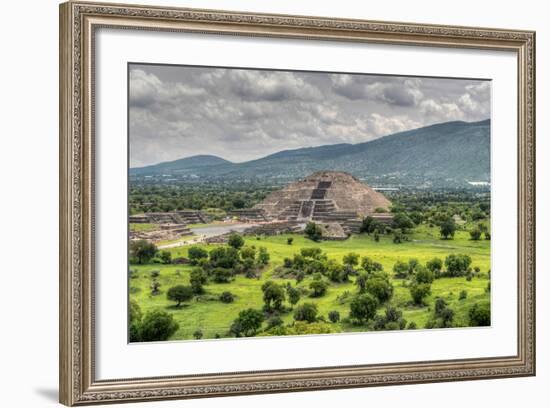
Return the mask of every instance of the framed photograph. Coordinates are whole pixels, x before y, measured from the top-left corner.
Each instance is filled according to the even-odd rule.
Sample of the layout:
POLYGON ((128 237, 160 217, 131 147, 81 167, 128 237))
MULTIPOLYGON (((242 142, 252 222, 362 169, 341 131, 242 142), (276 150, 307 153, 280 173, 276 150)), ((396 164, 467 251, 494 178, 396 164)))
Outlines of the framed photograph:
POLYGON ((60 6, 60 398, 66 405, 187 398, 525 376, 535 375, 535 32, 524 31, 141 6, 67 2, 60 6))

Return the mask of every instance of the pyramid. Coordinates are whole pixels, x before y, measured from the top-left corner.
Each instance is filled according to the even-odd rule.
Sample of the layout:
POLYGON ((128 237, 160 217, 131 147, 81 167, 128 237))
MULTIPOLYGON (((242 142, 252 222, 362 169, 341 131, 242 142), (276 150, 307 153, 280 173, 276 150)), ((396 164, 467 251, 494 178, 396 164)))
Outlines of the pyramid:
POLYGON ((387 198, 353 176, 349 173, 330 171, 318 171, 303 179, 288 185, 282 189, 269 194, 261 203, 257 204, 254 208, 261 210, 268 216, 276 219, 294 221, 344 222, 352 219, 363 218, 368 215, 374 213, 376 208, 382 208, 388 211, 391 203, 387 198))

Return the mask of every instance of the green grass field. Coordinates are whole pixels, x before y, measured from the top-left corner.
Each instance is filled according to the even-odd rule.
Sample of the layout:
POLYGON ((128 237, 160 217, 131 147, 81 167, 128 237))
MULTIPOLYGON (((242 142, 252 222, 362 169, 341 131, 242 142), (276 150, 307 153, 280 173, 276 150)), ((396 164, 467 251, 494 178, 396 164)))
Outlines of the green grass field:
MULTIPOLYGON (((480 267, 481 273, 470 281, 464 277, 436 279, 432 285, 432 293, 427 299, 425 307, 412 306, 408 287, 403 287, 403 280, 393 279, 394 293, 390 303, 403 310, 403 317, 409 322, 414 321, 418 328, 423 328, 432 315, 435 297, 443 297, 455 312, 454 326, 468 326, 467 312, 470 307, 481 300, 489 300, 490 294, 485 291, 489 281, 487 272, 490 268, 490 241, 471 241, 467 232, 458 230, 453 240, 440 240, 438 229, 421 226, 410 237, 411 241, 395 245, 390 236, 382 236, 379 242, 367 235, 355 235, 344 241, 326 241, 315 243, 300 235, 291 235, 294 239, 292 246, 287 244, 288 235, 263 237, 259 240, 254 237, 246 237, 246 245, 266 248, 271 256, 269 265, 264 269, 259 279, 249 279, 239 274, 231 283, 220 284, 209 282, 205 287, 206 293, 177 309, 166 297, 166 290, 177 284, 189 284, 190 265, 131 265, 134 272, 129 284, 131 299, 136 300, 144 313, 155 308, 160 308, 173 314, 179 325, 179 329, 171 339, 193 339, 192 334, 198 329, 202 330, 205 338, 214 338, 217 334, 224 337, 240 310, 248 308, 262 309, 263 304, 261 286, 267 280, 272 279, 280 283, 288 281, 274 276, 274 269, 282 264, 285 257, 291 257, 305 247, 320 247, 328 256, 341 262, 344 255, 351 252, 370 257, 384 266, 384 270, 393 276, 392 268, 397 260, 407 261, 413 257, 423 263, 437 256, 443 260, 448 254, 461 253, 469 255, 472 259, 472 267, 480 267), (152 297, 150 287, 152 270, 160 271, 161 294, 152 297), (235 302, 228 304, 220 302, 217 297, 224 291, 229 291, 236 295, 235 302), (459 301, 459 293, 463 290, 467 291, 467 298, 459 301)), ((307 302, 317 303, 319 314, 326 317, 329 311, 337 310, 342 318, 349 316, 349 302, 357 290, 352 277, 351 282, 338 284, 331 283, 325 296, 318 298, 301 298, 298 305, 307 302), (348 297, 343 294, 349 292, 348 297)), ((363 327, 341 322, 332 324, 335 331, 365 331, 363 327)), ((187 256, 188 247, 169 249, 173 257, 187 256)), ((292 323, 292 311, 281 316, 286 323, 292 323)), ((312 278, 307 276, 298 286, 308 287, 312 278)), ((382 305, 379 310, 380 314, 387 305, 382 305)), ((216 245, 204 245, 209 250, 216 245)), ((289 280, 294 285, 296 280, 289 280)))
POLYGON ((147 232, 152 231, 158 228, 158 224, 146 223, 129 223, 130 231, 137 232, 147 232))

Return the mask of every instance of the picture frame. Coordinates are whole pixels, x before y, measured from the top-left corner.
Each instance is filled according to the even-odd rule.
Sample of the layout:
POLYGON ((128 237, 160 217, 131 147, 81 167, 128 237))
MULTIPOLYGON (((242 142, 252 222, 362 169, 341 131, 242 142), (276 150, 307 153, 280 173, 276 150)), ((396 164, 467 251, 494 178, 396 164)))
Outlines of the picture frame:
POLYGON ((60 5, 60 323, 60 402, 68 406, 100 403, 127 402, 331 389, 388 385, 515 377, 535 375, 535 32, 528 31, 296 16, 115 4, 106 4, 71 1, 60 5), (514 355, 422 361, 313 367, 166 376, 143 376, 131 378, 98 379, 96 375, 96 255, 95 205, 97 185, 96 181, 96 105, 95 72, 96 32, 103 28, 141 32, 192 33, 235 36, 239 38, 263 38, 312 41, 319 40, 339 43, 431 47, 459 50, 503 51, 513 53, 517 59, 517 180, 517 304, 517 351, 514 355))

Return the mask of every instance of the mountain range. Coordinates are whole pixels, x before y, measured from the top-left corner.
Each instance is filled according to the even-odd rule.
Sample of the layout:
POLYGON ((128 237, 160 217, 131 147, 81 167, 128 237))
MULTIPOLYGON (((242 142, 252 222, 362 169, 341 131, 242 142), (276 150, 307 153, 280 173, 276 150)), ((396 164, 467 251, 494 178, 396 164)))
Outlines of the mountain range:
POLYGON ((131 180, 167 178, 184 182, 192 180, 259 181, 274 183, 284 183, 303 177, 320 170, 346 171, 374 186, 451 187, 467 187, 472 182, 490 183, 490 155, 491 123, 488 119, 480 122, 451 121, 397 133, 366 142, 355 144, 335 144, 281 151, 258 159, 240 163, 233 163, 217 156, 205 155, 195 156, 148 166, 130 169, 131 180))

